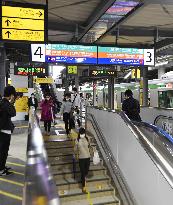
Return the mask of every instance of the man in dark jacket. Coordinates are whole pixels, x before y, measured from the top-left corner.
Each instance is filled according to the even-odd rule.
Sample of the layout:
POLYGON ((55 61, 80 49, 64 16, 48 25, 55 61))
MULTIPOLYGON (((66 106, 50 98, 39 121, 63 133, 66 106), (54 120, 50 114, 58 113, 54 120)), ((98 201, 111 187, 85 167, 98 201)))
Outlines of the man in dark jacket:
POLYGON ((0 103, 0 176, 6 176, 11 174, 13 173, 9 170, 12 168, 5 166, 8 155, 9 145, 10 147, 11 133, 13 132, 14 128, 14 126, 10 118, 16 116, 16 111, 14 105, 16 94, 15 88, 13 86, 9 86, 4 89, 4 97, 0 103))
POLYGON ((122 110, 123 110, 130 120, 137 121, 141 121, 140 112, 140 105, 138 101, 139 100, 137 100, 133 98, 133 94, 131 90, 127 90, 125 91, 125 95, 126 99, 123 102, 122 106, 122 110))
POLYGON ((30 110, 30 107, 34 107, 35 109, 36 110, 38 106, 38 101, 33 92, 31 95, 31 96, 28 101, 28 106, 30 110))

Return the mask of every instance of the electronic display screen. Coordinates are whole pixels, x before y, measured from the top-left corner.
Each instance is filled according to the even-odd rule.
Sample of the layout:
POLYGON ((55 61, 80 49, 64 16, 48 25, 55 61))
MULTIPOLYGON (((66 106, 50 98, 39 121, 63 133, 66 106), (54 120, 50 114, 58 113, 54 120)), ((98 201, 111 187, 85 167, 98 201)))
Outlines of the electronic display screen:
POLYGON ((106 64, 123 65, 138 65, 136 66, 144 65, 144 49, 127 48, 109 47, 98 47, 98 64, 106 64))
POLYGON ((114 76, 114 78, 117 74, 117 73, 115 70, 111 70, 101 69, 99 70, 89 70, 89 76, 92 77, 105 77, 114 76))
POLYGON ((14 69, 14 75, 18 75, 27 76, 31 75, 34 76, 46 76, 48 75, 48 71, 47 67, 39 66, 15 66, 14 69))
POLYGON ((59 63, 76 64, 97 64, 97 46, 91 46, 75 45, 57 44, 50 44, 46 45, 46 62, 52 63, 55 62, 59 63))

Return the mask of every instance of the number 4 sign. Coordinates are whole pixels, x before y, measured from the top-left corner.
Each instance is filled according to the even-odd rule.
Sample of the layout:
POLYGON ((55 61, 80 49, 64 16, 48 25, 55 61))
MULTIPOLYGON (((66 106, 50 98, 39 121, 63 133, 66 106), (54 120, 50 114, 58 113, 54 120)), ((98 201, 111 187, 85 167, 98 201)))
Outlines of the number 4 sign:
POLYGON ((45 44, 32 44, 31 47, 32 57, 32 61, 37 62, 45 62, 45 44))
POLYGON ((144 49, 144 65, 150 66, 154 66, 155 64, 155 60, 154 49, 144 49))

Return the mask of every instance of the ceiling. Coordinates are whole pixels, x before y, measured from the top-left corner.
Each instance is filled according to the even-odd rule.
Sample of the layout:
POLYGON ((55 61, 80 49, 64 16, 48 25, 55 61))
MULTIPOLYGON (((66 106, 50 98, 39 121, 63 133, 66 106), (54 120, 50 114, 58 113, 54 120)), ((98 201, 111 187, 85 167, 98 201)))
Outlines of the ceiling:
MULTIPOLYGON (((126 16, 120 23, 116 24, 97 40, 96 43, 101 44, 116 44, 120 46, 141 47, 153 47, 154 44, 158 50, 165 48, 169 45, 173 43, 173 0, 135 0, 143 4, 140 8, 137 9, 133 12, 126 16)), ((80 38, 86 34, 86 33, 108 9, 116 0, 48 0, 48 37, 49 41, 64 42, 73 42, 80 41, 80 38)), ((14 0, 17 2, 40 4, 46 4, 46 0, 14 0)), ((128 1, 126 0, 120 0, 123 1, 128 1)))

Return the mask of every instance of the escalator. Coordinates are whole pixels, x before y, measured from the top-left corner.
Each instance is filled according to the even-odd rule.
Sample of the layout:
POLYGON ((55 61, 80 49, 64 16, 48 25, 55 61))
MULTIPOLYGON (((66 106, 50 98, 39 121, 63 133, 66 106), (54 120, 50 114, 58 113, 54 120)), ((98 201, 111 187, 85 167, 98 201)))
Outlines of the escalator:
POLYGON ((89 135, 95 138, 106 164, 110 172, 111 177, 119 192, 124 204, 156 205, 167 205, 171 204, 171 197, 173 193, 173 146, 172 142, 168 140, 169 138, 165 132, 152 125, 145 123, 141 123, 131 122, 124 113, 118 113, 106 110, 103 110, 89 107, 87 111, 86 128, 89 135))

